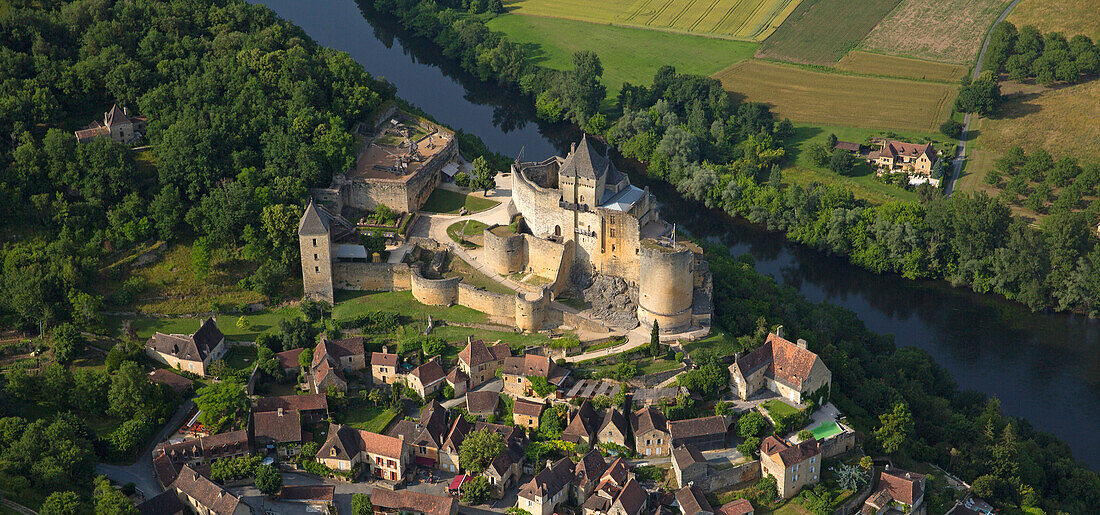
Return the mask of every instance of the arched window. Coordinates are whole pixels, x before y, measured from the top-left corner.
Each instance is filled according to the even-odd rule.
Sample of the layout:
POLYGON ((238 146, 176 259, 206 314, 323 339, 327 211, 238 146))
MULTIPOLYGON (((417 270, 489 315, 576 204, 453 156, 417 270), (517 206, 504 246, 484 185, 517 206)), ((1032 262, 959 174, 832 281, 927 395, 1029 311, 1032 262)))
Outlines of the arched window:
POLYGON ((559 226, 555 226, 554 233, 555 236, 561 236, 561 227, 559 226))

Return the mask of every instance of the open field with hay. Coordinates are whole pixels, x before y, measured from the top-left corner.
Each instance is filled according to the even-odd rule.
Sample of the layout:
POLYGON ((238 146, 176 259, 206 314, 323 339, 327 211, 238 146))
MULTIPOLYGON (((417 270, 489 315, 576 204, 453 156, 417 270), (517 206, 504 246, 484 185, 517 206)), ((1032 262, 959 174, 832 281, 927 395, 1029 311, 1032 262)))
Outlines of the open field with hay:
POLYGON ((966 66, 859 51, 852 51, 839 61, 835 67, 839 70, 871 75, 889 76, 943 82, 957 82, 969 71, 966 66))
POLYGON ((1043 33, 1055 31, 1061 32, 1068 38, 1078 34, 1086 35, 1095 41, 1100 39, 1100 0, 1062 0, 1058 1, 1044 0, 1023 0, 1013 10, 1006 19, 1019 27, 1023 25, 1034 25, 1043 33))
POLYGON ((862 44, 864 48, 886 53, 961 64, 969 64, 975 59, 987 31, 997 17, 1010 2, 1005 0, 904 0, 874 27, 862 44))
POLYGON ((732 66, 715 75, 727 90, 745 100, 769 103, 780 118, 826 125, 932 132, 947 118, 956 92, 955 85, 884 78, 854 76, 814 71, 792 66, 774 64, 756 60, 752 60, 732 66))
POLYGON ((851 50, 898 4, 900 0, 865 0, 858 2, 847 0, 803 0, 779 28, 763 42, 757 55, 762 58, 816 65, 833 65, 851 50))
POLYGON ((590 23, 571 20, 507 14, 488 21, 489 29, 505 33, 509 39, 532 49, 536 64, 549 68, 561 70, 572 69, 572 54, 577 51, 590 50, 598 54, 604 69, 603 83, 607 86, 610 99, 616 98, 623 83, 628 82, 637 85, 650 85, 658 68, 664 65, 673 65, 679 72, 710 75, 732 64, 750 58, 757 47, 756 43, 720 39, 590 23))
POLYGON ((669 31, 712 35, 743 40, 760 41, 769 36, 797 6, 801 0, 545 0, 513 0, 504 2, 506 8, 516 14, 577 20, 597 23, 628 26, 669 31))

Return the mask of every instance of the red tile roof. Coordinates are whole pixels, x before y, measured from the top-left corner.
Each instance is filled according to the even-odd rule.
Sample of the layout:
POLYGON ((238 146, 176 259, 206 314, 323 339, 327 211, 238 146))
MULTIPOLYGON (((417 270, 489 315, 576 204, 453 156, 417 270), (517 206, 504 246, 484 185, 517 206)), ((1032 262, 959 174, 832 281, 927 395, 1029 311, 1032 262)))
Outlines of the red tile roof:
POLYGON ((321 458, 330 458, 349 459, 360 452, 365 452, 395 459, 402 459, 404 455, 404 442, 400 438, 382 435, 341 425, 330 425, 328 437, 326 441, 319 449, 317 456, 321 458), (337 454, 331 453, 334 448, 337 454))
POLYGON ((277 409, 305 411, 321 410, 328 411, 326 394, 306 394, 304 395, 293 395, 274 397, 266 397, 258 399, 255 406, 254 411, 276 411, 277 409))
POLYGON ((170 387, 172 390, 181 395, 189 389, 192 385, 193 381, 187 378, 166 369, 156 369, 148 375, 152 381, 164 384, 170 387))
POLYGON ((457 511, 457 504, 454 498, 432 495, 404 490, 400 492, 375 488, 370 495, 370 500, 374 506, 397 511, 419 513, 430 515, 454 515, 457 511))
POLYGON ((503 360, 511 354, 510 347, 506 344, 499 344, 492 347, 487 346, 483 340, 470 338, 468 344, 459 354, 458 359, 462 361, 472 368, 490 362, 503 360))
POLYGON ((793 446, 787 444, 774 436, 768 436, 761 444, 760 450, 762 455, 766 455, 775 461, 786 467, 805 461, 810 458, 821 454, 817 440, 813 439, 807 440, 793 446))
POLYGON ((669 432, 674 441, 683 439, 709 435, 724 434, 728 429, 726 425, 725 418, 721 416, 713 416, 675 421, 668 422, 669 432))
POLYGON ((253 412, 253 421, 254 435, 258 440, 268 439, 276 443, 301 443, 303 439, 303 434, 300 417, 300 412, 296 410, 253 412))
POLYGON ((881 490, 883 489, 888 491, 894 500, 907 504, 912 505, 914 500, 920 498, 922 494, 922 485, 923 475, 898 469, 887 469, 880 474, 879 481, 876 488, 881 490))
POLYGON ((541 416, 542 412, 545 408, 545 404, 541 403, 538 403, 522 399, 515 399, 512 413, 539 418, 541 416))
POLYGON ((702 492, 694 486, 679 489, 675 493, 675 497, 681 509, 682 515, 696 515, 713 513, 714 511, 702 492))
POLYGON ((647 407, 635 411, 631 416, 630 420, 632 428, 635 434, 645 433, 655 429, 662 432, 668 433, 668 424, 667 420, 661 412, 651 407, 647 407))
POLYGON ((193 499, 213 513, 220 515, 230 515, 234 513, 241 501, 236 497, 206 477, 200 474, 186 464, 181 470, 176 480, 173 484, 173 487, 193 499))
POLYGON ((392 353, 372 352, 370 362, 372 366, 376 365, 383 366, 391 366, 396 367, 398 364, 398 355, 392 353))
POLYGON ((503 374, 523 376, 523 377, 534 376, 546 378, 552 384, 559 385, 568 376, 569 372, 551 361, 549 357, 531 354, 527 354, 521 357, 508 357, 504 359, 502 372, 503 374))
POLYGON ((764 374, 799 389, 807 379, 814 365, 820 358, 815 354, 775 334, 769 334, 764 345, 737 360, 734 366, 738 368, 743 377, 747 377, 761 367, 768 367, 764 374))
POLYGON ((427 387, 444 379, 445 373, 437 360, 431 360, 410 371, 410 374, 418 379, 423 386, 427 387))
POLYGON ((499 401, 499 393, 494 391, 475 391, 467 393, 466 398, 466 403, 467 411, 474 414, 486 412, 491 412, 495 410, 499 401))
POLYGON ((306 349, 302 348, 298 348, 281 352, 275 354, 275 358, 279 360, 280 366, 284 369, 298 369, 300 366, 299 360, 300 354, 306 349))
POLYGON ((738 499, 721 506, 716 513, 723 515, 747 515, 753 513, 754 509, 750 501, 746 499, 738 499))

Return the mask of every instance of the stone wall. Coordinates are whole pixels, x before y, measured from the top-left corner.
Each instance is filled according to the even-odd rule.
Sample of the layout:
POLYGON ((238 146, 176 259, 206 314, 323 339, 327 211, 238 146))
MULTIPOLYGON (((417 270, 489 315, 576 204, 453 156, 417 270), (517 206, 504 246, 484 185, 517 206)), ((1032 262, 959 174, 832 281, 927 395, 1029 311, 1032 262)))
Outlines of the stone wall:
POLYGON ((457 277, 438 279, 429 279, 424 277, 418 268, 414 268, 410 275, 410 284, 412 293, 418 302, 427 305, 440 305, 447 306, 455 304, 458 299, 458 285, 461 278, 457 277))
POLYGON ((534 332, 541 329, 547 317, 546 312, 549 305, 549 296, 544 288, 539 294, 529 294, 517 293, 515 297, 514 306, 514 316, 517 329, 529 332, 534 332))
POLYGON ((569 273, 574 257, 574 247, 570 241, 562 243, 539 238, 525 234, 524 239, 527 249, 528 258, 527 269, 540 276, 552 279, 553 283, 550 287, 555 296, 569 287, 569 273))
POLYGON ((411 267, 404 263, 373 263, 351 262, 335 262, 333 266, 333 279, 335 288, 347 290, 366 291, 383 291, 406 290, 411 289, 411 267))
POLYGON ((457 283, 457 304, 494 316, 514 318, 516 303, 514 295, 496 293, 481 289, 465 283, 457 283))
POLYGON ((756 460, 720 470, 715 467, 711 466, 708 471, 707 483, 704 489, 706 491, 715 491, 725 489, 738 484, 755 480, 761 477, 761 465, 759 460, 756 460))
POLYGON ((528 258, 524 235, 513 233, 508 227, 493 225, 483 231, 483 244, 482 256, 487 266, 497 274, 506 275, 522 271, 525 267, 528 258))
POLYGON ((687 369, 686 365, 682 365, 677 368, 657 373, 633 377, 628 382, 633 386, 641 388, 646 388, 653 387, 679 374, 687 369))
POLYGON ((541 187, 527 178, 524 172, 513 166, 513 177, 512 199, 518 211, 523 214, 525 221, 533 234, 537 236, 552 235, 559 236, 565 239, 573 239, 572 230, 572 212, 561 208, 559 202, 561 194, 558 190, 541 187))
POLYGON ((647 327, 651 326, 654 320, 658 321, 662 332, 670 332, 690 325, 694 286, 693 273, 693 253, 686 247, 671 249, 648 240, 642 243, 640 253, 640 269, 644 271, 639 284, 639 302, 638 317, 641 324, 647 327))
POLYGON ((320 234, 316 235, 303 235, 299 236, 304 293, 304 297, 334 303, 333 273, 332 268, 331 242, 329 234, 320 234))
POLYGON ((840 427, 848 430, 818 442, 824 458, 827 458, 846 453, 857 447, 856 436, 855 432, 843 426, 840 427))
POLYGON ((627 213, 613 210, 601 209, 602 222, 601 226, 603 243, 600 252, 600 263, 597 269, 603 274, 621 277, 631 284, 637 285, 639 281, 639 225, 638 220, 627 213))

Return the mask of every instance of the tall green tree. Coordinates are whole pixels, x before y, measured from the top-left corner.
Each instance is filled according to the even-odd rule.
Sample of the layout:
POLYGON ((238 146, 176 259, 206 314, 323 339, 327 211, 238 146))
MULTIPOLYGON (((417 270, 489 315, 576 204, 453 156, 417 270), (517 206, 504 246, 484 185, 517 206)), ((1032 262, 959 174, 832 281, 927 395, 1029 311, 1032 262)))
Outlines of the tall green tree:
POLYGON ((485 470, 505 449, 504 438, 500 433, 486 429, 470 432, 463 441, 459 450, 460 465, 470 473, 479 474, 485 470))

